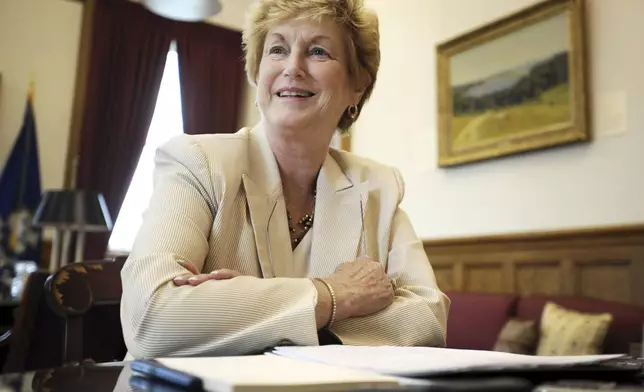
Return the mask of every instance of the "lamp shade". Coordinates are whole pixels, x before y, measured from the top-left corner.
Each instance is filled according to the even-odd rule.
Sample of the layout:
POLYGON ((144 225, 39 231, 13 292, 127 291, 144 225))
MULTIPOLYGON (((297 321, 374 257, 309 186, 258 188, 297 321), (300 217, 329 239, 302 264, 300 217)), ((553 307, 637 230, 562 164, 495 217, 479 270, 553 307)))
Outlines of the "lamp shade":
POLYGON ((217 0, 142 0, 142 3, 146 8, 154 13, 169 19, 192 22, 204 20, 218 13, 221 9, 221 3, 217 0))
POLYGON ((112 228, 112 221, 102 194, 97 192, 71 189, 45 191, 33 219, 33 225, 39 227, 44 227, 48 226, 77 231, 92 232, 110 231, 112 228))

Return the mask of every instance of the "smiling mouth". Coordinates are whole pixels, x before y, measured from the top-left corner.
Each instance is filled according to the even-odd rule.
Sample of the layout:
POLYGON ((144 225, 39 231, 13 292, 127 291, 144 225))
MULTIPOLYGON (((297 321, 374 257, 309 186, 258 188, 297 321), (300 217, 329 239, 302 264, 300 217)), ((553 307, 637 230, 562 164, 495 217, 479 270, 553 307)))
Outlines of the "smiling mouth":
POLYGON ((276 94, 278 97, 285 98, 306 98, 314 96, 315 94, 305 91, 283 91, 276 94))

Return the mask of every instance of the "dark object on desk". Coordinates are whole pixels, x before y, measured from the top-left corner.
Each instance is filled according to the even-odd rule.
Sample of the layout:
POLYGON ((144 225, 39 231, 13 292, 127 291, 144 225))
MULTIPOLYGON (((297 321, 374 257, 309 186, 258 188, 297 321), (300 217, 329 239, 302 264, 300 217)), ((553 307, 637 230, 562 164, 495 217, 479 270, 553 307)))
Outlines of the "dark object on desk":
POLYGON ((533 392, 579 392, 602 391, 640 392, 644 392, 644 386, 630 385, 622 385, 612 382, 595 382, 583 380, 564 380, 556 382, 548 383, 538 386, 533 392))
POLYGON ((631 370, 638 373, 637 377, 644 380, 644 358, 622 357, 624 358, 618 358, 613 360, 607 361, 602 364, 603 367, 615 368, 627 370, 631 370))
POLYGON ((606 361, 601 364, 575 367, 568 370, 562 368, 561 373, 565 376, 558 379, 572 379, 576 378, 585 379, 607 381, 620 381, 629 383, 644 379, 644 359, 627 357, 623 357, 606 361))
POLYGON ((625 357, 607 361, 601 364, 568 367, 533 369, 514 371, 482 372, 457 373, 453 375, 427 379, 428 384, 411 387, 385 389, 385 391, 421 391, 444 392, 493 391, 529 391, 542 392, 581 392, 599 390, 611 390, 628 392, 633 391, 644 391, 638 378, 643 374, 644 366, 644 359, 629 358, 625 357))
POLYGON ((179 388, 169 385, 162 383, 155 382, 145 377, 134 375, 130 377, 129 384, 136 392, 185 392, 185 389, 179 388))
MULTIPOLYGON (((479 378, 470 378, 464 377, 459 379, 436 379, 428 380, 427 385, 409 386, 403 386, 396 388, 379 388, 374 391, 383 392, 425 392, 488 392, 531 392, 534 385, 527 380, 519 378, 507 377, 479 378)), ((365 389, 359 389, 354 392, 368 391, 365 389)))
MULTIPOLYGON (((131 363, 131 370, 136 374, 147 379, 150 385, 155 384, 165 385, 169 387, 176 388, 186 392, 199 392, 203 391, 203 381, 198 377, 173 369, 167 367, 156 361, 136 360, 131 363)), ((141 384, 143 380, 138 380, 141 384)))
POLYGON ((69 264, 50 276, 46 272, 40 271, 29 276, 14 328, 8 341, 9 349, 6 362, 2 369, 2 373, 16 373, 31 370, 59 367, 65 364, 78 363, 89 359, 95 362, 106 362, 123 359, 126 353, 122 332, 119 313, 121 290, 120 270, 124 262, 123 257, 119 259, 69 264))
MULTIPOLYGON (((607 381, 630 384, 637 383, 642 370, 640 365, 642 361, 628 358, 618 358, 618 359, 607 361, 601 364, 555 367, 545 367, 521 370, 508 370, 477 372, 468 372, 467 377, 482 379, 498 377, 507 377, 518 378, 530 381, 534 385, 540 385, 546 383, 564 380, 607 381)), ((443 379, 459 379, 465 376, 461 373, 457 373, 453 375, 441 377, 443 379)))

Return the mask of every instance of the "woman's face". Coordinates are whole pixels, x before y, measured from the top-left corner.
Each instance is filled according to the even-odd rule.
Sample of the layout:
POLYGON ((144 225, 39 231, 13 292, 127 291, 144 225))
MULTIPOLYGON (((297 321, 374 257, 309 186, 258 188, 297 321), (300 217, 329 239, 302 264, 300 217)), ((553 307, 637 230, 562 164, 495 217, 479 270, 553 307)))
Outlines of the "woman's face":
POLYGON ((349 78, 345 44, 342 38, 343 30, 331 20, 323 19, 319 22, 294 20, 283 23, 270 30, 266 36, 263 53, 259 69, 258 82, 257 101, 264 118, 269 124, 277 127, 301 129, 310 126, 323 126, 329 129, 329 137, 333 132, 341 116, 348 106, 358 104, 361 94, 349 78))

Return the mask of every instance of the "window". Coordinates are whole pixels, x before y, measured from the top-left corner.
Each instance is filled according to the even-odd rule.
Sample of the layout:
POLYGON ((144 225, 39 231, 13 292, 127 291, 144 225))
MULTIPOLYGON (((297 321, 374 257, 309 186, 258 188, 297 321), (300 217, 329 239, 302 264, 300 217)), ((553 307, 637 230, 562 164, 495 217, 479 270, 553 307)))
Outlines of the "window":
POLYGON ((171 49, 168 53, 155 109, 145 144, 119 214, 112 231, 108 246, 109 251, 114 253, 127 252, 131 250, 135 237, 142 223, 142 216, 148 205, 153 189, 154 156, 158 147, 173 137, 183 133, 178 62, 177 52, 171 49))

